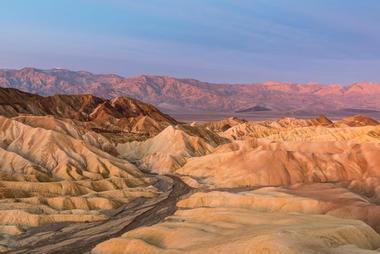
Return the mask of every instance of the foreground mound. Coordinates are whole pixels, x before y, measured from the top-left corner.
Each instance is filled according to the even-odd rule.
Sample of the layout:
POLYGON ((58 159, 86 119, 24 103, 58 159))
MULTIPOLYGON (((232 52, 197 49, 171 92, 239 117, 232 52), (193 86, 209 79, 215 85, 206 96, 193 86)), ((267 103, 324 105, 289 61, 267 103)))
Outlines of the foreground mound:
POLYGON ((358 220, 342 219, 325 215, 317 215, 305 214, 301 212, 318 213, 327 206, 323 202, 318 205, 318 200, 296 197, 271 189, 233 194, 222 192, 201 193, 195 194, 177 204, 181 209, 161 223, 150 227, 143 227, 127 233, 121 237, 109 240, 96 246, 91 253, 95 254, 138 253, 227 253, 277 254, 330 253, 379 253, 374 250, 380 247, 380 236, 366 224, 358 220), (309 209, 307 203, 312 205, 309 209), (291 213, 297 211, 302 213, 291 213))

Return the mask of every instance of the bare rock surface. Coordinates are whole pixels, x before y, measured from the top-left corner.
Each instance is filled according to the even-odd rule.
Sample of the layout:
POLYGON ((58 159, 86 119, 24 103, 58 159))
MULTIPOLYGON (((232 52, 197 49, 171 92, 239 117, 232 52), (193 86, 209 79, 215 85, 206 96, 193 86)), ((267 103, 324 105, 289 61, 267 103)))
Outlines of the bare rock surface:
POLYGON ((129 93, 178 109, 186 105, 194 105, 201 110, 206 102, 222 110, 293 110, 299 106, 299 100, 304 102, 300 110, 322 109, 326 107, 338 110, 350 101, 355 108, 356 99, 366 97, 372 107, 377 107, 371 95, 376 95, 378 86, 374 84, 356 84, 346 88, 274 83, 251 86, 238 86, 235 92, 227 85, 204 84, 199 81, 147 76, 132 78, 59 70, 44 71, 33 69, 26 69, 19 71, 0 71, 0 85, 25 87, 29 90, 50 93, 62 88, 69 92, 97 91, 95 95, 108 94, 107 99, 91 95, 54 95, 45 97, 7 88, 0 88, 0 252, 15 253, 173 253, 271 253, 275 254, 328 253, 379 253, 380 243, 380 126, 376 120, 361 114, 332 121, 325 116, 307 119, 284 117, 276 120, 248 121, 232 117, 207 123, 181 123, 150 105, 137 100, 120 96, 129 93), (256 98, 256 103, 247 98, 256 98))
MULTIPOLYGON (((311 198, 299 197, 286 194, 280 190, 264 188, 256 191, 237 193, 219 192, 197 193, 184 200, 180 201, 178 205, 180 208, 174 215, 167 218, 161 223, 148 227, 144 227, 128 232, 121 237, 112 239, 96 246, 91 253, 98 254, 108 253, 112 254, 121 253, 216 253, 283 253, 287 254, 316 253, 379 253, 375 250, 380 247, 380 237, 373 229, 363 222, 356 220, 339 218, 327 215, 314 215, 321 213, 321 210, 331 208, 333 204, 319 202, 311 198)), ((357 197, 352 197, 354 201, 357 197)))

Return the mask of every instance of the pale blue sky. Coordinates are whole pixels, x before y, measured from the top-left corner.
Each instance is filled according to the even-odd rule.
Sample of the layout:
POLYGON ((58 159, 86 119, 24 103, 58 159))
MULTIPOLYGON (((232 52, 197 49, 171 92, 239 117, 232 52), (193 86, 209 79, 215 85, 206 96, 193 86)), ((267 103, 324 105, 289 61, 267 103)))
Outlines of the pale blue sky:
POLYGON ((97 73, 113 73, 130 76, 145 74, 169 75, 179 77, 189 77, 207 81, 220 82, 256 82, 270 80, 305 82, 342 83, 346 84, 361 80, 380 81, 380 1, 376 0, 204 0, 148 0, 144 1, 98 0, 5 0, 0 2, 0 68, 18 68, 27 67, 48 68, 59 67, 77 70, 85 70, 97 73))

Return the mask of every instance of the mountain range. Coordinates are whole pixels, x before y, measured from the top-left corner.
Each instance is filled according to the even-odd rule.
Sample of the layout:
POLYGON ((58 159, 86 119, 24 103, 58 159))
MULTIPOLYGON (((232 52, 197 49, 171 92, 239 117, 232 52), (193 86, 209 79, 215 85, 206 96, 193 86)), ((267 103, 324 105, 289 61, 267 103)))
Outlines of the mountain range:
POLYGON ((124 77, 112 74, 104 74, 100 75, 82 71, 73 71, 61 69, 40 70, 33 68, 25 68, 18 70, 0 70, 0 87, 16 88, 20 90, 45 96, 59 94, 89 94, 109 99, 121 96, 126 96, 144 101, 153 104, 166 113, 194 113, 205 112, 242 113, 277 112, 289 115, 310 115, 323 113, 332 115, 336 114, 375 113, 380 110, 380 83, 363 82, 345 86, 335 84, 325 85, 312 83, 302 84, 279 82, 272 82, 245 84, 220 84, 204 82, 192 79, 183 79, 165 76, 154 76, 144 75, 136 77, 124 77))

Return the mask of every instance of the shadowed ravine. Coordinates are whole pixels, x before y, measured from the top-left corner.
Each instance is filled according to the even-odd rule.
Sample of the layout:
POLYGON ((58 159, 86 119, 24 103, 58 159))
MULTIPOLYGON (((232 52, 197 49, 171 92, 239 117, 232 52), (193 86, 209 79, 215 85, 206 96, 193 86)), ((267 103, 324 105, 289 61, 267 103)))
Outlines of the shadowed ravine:
POLYGON ((173 176, 162 176, 158 187, 165 193, 154 200, 138 199, 133 202, 111 212, 110 218, 104 221, 85 223, 56 223, 31 229, 19 236, 12 239, 9 246, 15 249, 6 253, 84 253, 88 252, 99 243, 112 238, 117 237, 130 230, 143 226, 147 226, 155 224, 161 221, 168 216, 172 215, 176 210, 176 203, 182 196, 190 192, 191 188, 184 183, 180 178, 173 176))

